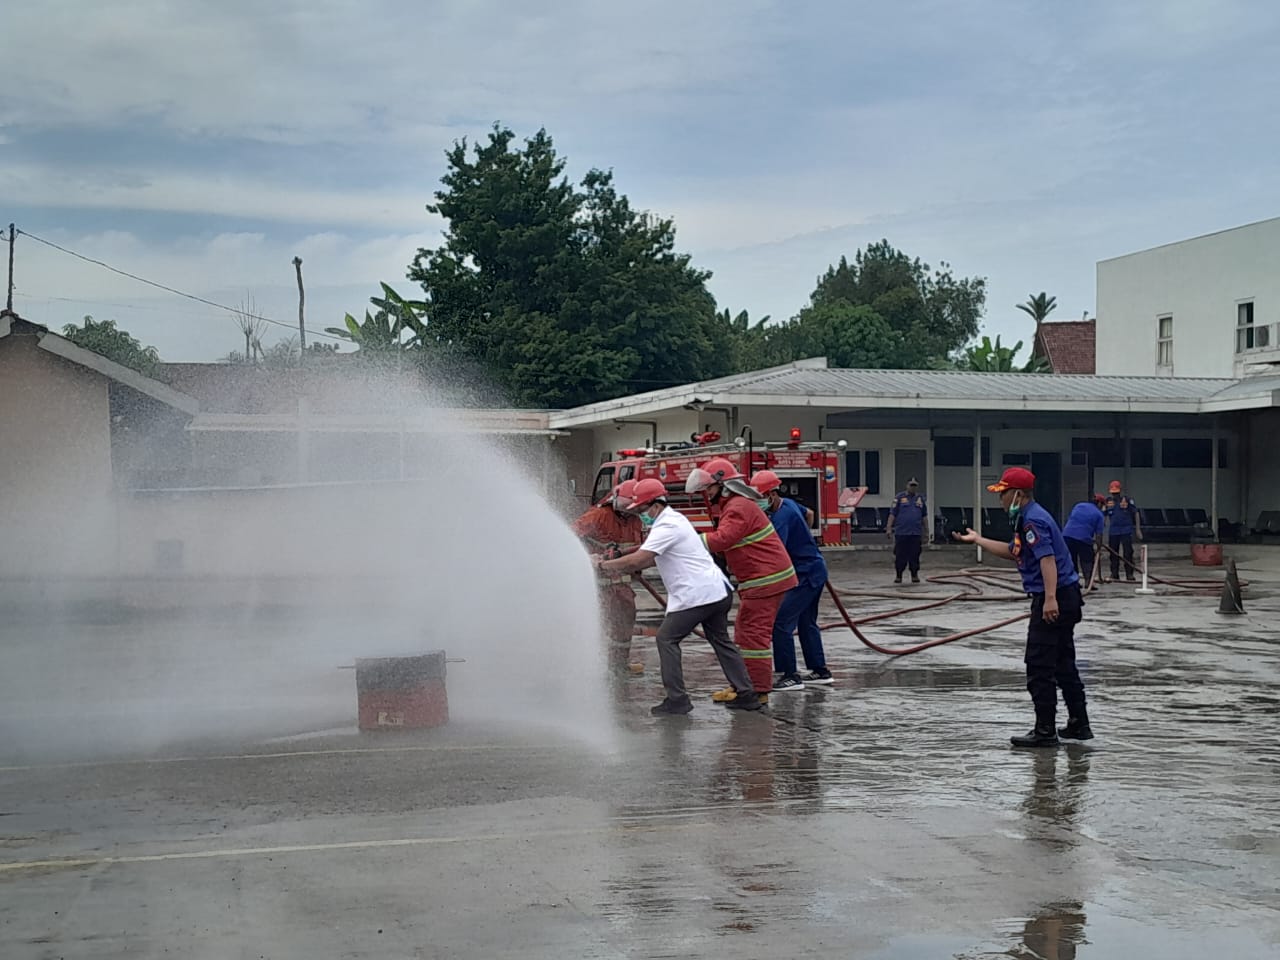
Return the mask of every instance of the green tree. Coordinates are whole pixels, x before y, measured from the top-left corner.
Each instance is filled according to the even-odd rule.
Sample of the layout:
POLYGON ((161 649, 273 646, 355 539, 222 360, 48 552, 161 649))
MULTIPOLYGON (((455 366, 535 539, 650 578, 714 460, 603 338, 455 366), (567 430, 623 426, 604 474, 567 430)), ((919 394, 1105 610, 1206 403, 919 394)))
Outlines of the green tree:
POLYGON ((1021 367, 1016 366, 1016 356, 1023 346, 1023 341, 1019 341, 1012 347, 1003 346, 998 335, 993 343, 989 336, 983 336, 980 342, 966 348, 958 364, 961 369, 986 372, 1004 372, 1045 373, 1049 372, 1048 363, 1041 357, 1032 355, 1021 367))
POLYGON ((1044 291, 1035 295, 1029 295, 1028 302, 1016 304, 1017 308, 1032 317, 1039 326, 1056 307, 1056 297, 1049 296, 1044 291))
POLYGON ((157 350, 152 346, 145 346, 125 331, 117 328, 114 320, 96 321, 89 315, 85 315, 81 325, 67 324, 63 329, 64 336, 79 346, 149 376, 157 373, 161 363, 157 350))
POLYGON ((985 278, 956 278, 948 265, 942 262, 937 270, 891 246, 886 239, 856 252, 852 262, 843 257, 820 277, 808 304, 792 320, 752 335, 770 344, 763 352, 752 342, 745 353, 767 356, 774 364, 825 354, 834 365, 876 368, 923 369, 947 366, 953 357, 976 333, 985 303, 985 278))
POLYGON ((721 321, 705 284, 709 275, 692 267, 690 257, 676 252, 673 221, 636 211, 614 185, 611 172, 591 170, 577 187, 564 174, 565 166, 545 129, 516 146, 513 132, 496 125, 483 143, 458 142, 446 155, 448 167, 430 210, 449 223, 442 246, 419 250, 407 274, 426 293, 426 345, 455 349, 483 364, 514 401, 538 405, 573 405, 726 373, 732 369, 733 335, 721 321))

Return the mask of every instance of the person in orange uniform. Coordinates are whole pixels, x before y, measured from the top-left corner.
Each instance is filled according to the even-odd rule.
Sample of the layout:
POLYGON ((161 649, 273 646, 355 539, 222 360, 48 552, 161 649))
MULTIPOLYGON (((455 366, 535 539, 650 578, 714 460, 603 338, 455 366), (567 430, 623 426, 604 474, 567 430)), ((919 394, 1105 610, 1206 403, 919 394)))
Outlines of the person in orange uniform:
MULTIPOLYGON (((622 509, 631 502, 636 481, 628 480, 619 485, 597 505, 584 512, 572 525, 572 530, 592 554, 620 556, 634 552, 644 537, 639 516, 622 509)), ((643 663, 631 656, 631 644, 636 618, 636 598, 627 576, 600 573, 597 580, 602 614, 607 632, 609 649, 608 658, 610 670, 616 674, 643 673, 643 663)))
POLYGON ((719 508, 718 523, 713 531, 702 536, 703 541, 712 554, 723 553, 729 569, 736 581, 741 600, 735 626, 734 639, 741 650, 755 691, 763 702, 773 688, 772 635, 775 620, 784 595, 799 582, 786 549, 759 503, 759 495, 727 459, 716 458, 693 470, 686 483, 686 493, 701 493, 711 506, 719 508))

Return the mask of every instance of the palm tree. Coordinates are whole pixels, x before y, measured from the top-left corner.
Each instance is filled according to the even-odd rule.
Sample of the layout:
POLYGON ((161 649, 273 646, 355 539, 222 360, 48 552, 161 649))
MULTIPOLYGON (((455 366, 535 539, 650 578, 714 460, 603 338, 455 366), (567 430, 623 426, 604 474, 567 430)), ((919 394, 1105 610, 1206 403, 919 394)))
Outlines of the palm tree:
POLYGON ((1056 297, 1048 296, 1046 292, 1042 292, 1035 295, 1030 295, 1027 303, 1018 303, 1016 307, 1031 316, 1039 326, 1056 307, 1056 297))

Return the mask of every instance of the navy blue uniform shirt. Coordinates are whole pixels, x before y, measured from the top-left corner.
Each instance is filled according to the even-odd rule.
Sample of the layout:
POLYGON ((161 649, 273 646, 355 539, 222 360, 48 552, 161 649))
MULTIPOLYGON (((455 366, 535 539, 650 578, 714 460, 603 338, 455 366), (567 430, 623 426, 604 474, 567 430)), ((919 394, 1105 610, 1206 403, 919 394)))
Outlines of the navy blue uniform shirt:
POLYGON ((1030 594, 1041 594, 1046 591, 1040 567, 1040 559, 1050 556, 1054 557, 1059 587, 1069 586, 1080 581, 1062 534, 1049 512, 1036 502, 1023 505, 1016 521, 1014 537, 1009 546, 1022 578, 1025 591, 1030 594))
POLYGON ((1106 504, 1105 513, 1110 523, 1110 536, 1127 536, 1133 534, 1135 527, 1134 518, 1138 511, 1136 503, 1126 494, 1121 493, 1109 495, 1106 504))
POLYGON ((1092 540, 1094 536, 1102 533, 1105 525, 1105 517, 1101 510, 1093 501, 1083 501, 1074 506, 1062 531, 1064 537, 1085 541, 1092 540))
POLYGON ((781 498, 779 507, 770 514, 770 519, 790 558, 801 585, 816 587, 824 584, 828 576, 826 564, 809 527, 803 508, 790 499, 781 498))
POLYGON ((896 495, 890 514, 895 520, 893 531, 895 535, 910 536, 923 536, 923 519, 927 514, 926 498, 918 493, 912 494, 902 490, 896 495))

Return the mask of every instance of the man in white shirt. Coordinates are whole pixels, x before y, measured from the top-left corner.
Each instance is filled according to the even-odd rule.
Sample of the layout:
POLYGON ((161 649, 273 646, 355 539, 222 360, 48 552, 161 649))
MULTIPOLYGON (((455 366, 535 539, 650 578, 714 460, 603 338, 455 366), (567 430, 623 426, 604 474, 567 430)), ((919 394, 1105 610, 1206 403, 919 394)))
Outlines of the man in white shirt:
POLYGON ((682 715, 693 711, 692 703, 684 684, 680 642, 700 625, 716 655, 725 676, 738 696, 724 705, 732 709, 759 710, 763 706, 756 695, 739 648, 729 638, 728 617, 733 597, 732 588, 687 518, 667 505, 665 485, 655 478, 637 482, 631 506, 648 530, 640 550, 619 559, 597 561, 600 570, 623 575, 656 566, 668 594, 666 614, 656 637, 666 698, 650 711, 655 716, 682 715))

